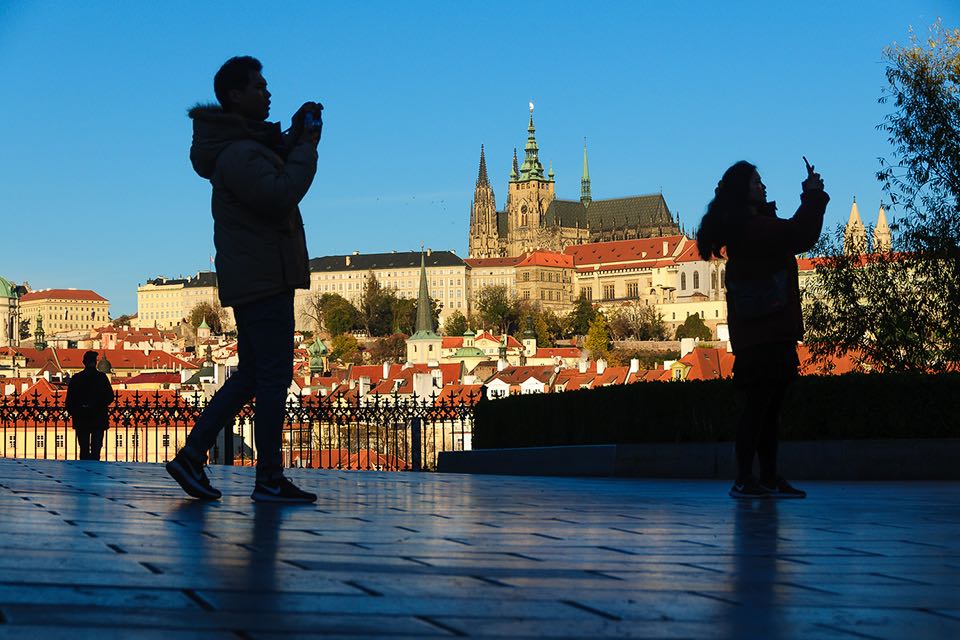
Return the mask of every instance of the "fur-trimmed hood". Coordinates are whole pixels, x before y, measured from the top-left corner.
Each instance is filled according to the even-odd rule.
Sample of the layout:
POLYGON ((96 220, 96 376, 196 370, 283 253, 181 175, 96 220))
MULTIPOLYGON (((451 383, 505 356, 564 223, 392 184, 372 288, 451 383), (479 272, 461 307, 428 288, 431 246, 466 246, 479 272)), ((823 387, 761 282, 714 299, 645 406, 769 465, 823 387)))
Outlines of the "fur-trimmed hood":
POLYGON ((188 117, 193 120, 193 134, 190 157, 194 170, 202 177, 208 179, 212 177, 219 154, 234 141, 251 139, 261 143, 282 155, 284 150, 281 133, 280 124, 271 122, 259 122, 247 119, 239 115, 225 112, 218 104, 197 104, 188 110, 188 117))

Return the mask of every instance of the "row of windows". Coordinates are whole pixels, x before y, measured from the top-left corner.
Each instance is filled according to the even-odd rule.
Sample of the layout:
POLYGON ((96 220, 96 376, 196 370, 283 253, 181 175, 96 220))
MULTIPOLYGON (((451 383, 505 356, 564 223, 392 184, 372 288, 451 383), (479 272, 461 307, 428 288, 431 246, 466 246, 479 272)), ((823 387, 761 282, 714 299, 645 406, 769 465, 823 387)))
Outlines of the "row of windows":
MULTIPOLYGON (((46 448, 46 434, 39 433, 35 435, 35 448, 46 448)), ((65 434, 55 434, 55 447, 61 449, 65 447, 65 434)), ((8 449, 15 449, 17 445, 17 434, 8 434, 8 449)), ((115 446, 119 448, 124 446, 124 433, 115 433, 115 446)), ((135 433, 130 436, 129 441, 130 446, 138 447, 139 443, 139 434, 135 433)), ((162 434, 162 447, 170 447, 170 434, 162 434)))
MULTIPOLYGON (((725 286, 725 270, 721 270, 719 274, 719 288, 718 286, 718 276, 717 272, 711 272, 711 289, 716 290, 725 286)), ((692 288, 695 290, 700 288, 700 272, 694 271, 692 279, 692 288)), ((686 273, 681 273, 680 284, 681 284, 680 289, 684 292, 687 288, 687 280, 686 273)))

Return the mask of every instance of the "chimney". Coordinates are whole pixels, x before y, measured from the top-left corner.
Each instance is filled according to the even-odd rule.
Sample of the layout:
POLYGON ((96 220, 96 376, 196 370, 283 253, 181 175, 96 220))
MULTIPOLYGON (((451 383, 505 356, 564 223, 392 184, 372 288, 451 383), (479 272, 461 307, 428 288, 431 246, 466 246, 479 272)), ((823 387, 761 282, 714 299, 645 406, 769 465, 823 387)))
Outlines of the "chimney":
POLYGON ((349 384, 349 389, 352 390, 356 388, 356 381, 352 379, 350 379, 349 384))
POLYGON ((588 362, 585 360, 581 360, 578 364, 578 370, 580 374, 585 374, 588 368, 588 362))
POLYGON ((596 361, 597 371, 598 376, 603 374, 606 368, 607 363, 602 357, 596 361))
POLYGON ((371 380, 369 376, 361 376, 359 379, 359 394, 361 397, 366 395, 370 392, 371 384, 371 380))
POLYGON ((680 357, 682 358, 692 352, 695 347, 696 342, 696 338, 681 338, 680 357))
POLYGON ((504 371, 507 367, 508 366, 508 362, 503 358, 499 358, 497 364, 497 371, 500 372, 504 371))
POLYGON ((630 360, 630 364, 629 373, 634 374, 638 373, 640 369, 639 363, 639 359, 635 358, 630 360))
POLYGON ((667 241, 663 241, 663 256, 667 258, 668 254, 669 246, 667 241))
POLYGON ((382 366, 382 376, 385 380, 389 378, 390 368, 390 363, 389 361, 385 361, 382 366))
POLYGON ((431 248, 427 248, 426 251, 426 256, 429 257, 432 255, 432 250, 431 248))
POLYGON ((345 255, 345 266, 349 267, 351 262, 351 256, 347 255, 346 257, 345 255))

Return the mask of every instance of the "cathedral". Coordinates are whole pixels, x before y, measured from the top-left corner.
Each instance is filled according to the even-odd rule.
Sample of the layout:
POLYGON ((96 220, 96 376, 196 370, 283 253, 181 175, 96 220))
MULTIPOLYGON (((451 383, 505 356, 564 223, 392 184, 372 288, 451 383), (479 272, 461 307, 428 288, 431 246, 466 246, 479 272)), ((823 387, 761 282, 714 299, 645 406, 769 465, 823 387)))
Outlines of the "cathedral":
POLYGON ((657 194, 600 200, 592 199, 586 147, 584 143, 583 168, 579 201, 556 199, 553 167, 545 174, 539 158, 531 103, 527 139, 523 163, 519 164, 515 149, 504 210, 498 212, 495 196, 488 178, 484 150, 481 145, 479 169, 470 216, 469 258, 511 257, 539 249, 561 252, 570 245, 596 242, 676 235, 681 233, 679 223, 670 212, 662 195, 657 194))

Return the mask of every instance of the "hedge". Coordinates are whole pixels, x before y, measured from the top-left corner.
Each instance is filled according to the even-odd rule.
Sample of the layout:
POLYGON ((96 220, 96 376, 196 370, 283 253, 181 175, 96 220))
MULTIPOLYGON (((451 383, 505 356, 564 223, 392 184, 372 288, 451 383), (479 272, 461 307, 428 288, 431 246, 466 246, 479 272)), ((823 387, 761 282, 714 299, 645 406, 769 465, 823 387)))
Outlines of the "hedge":
MULTIPOLYGON (((490 448, 654 442, 712 442, 733 440, 741 408, 741 397, 730 379, 712 381, 650 382, 560 393, 523 395, 481 402, 476 407, 473 446, 478 449, 490 448)), ((873 374, 832 376, 803 376, 789 390, 781 417, 781 440, 806 440, 918 438, 960 438, 960 374, 873 374)))

